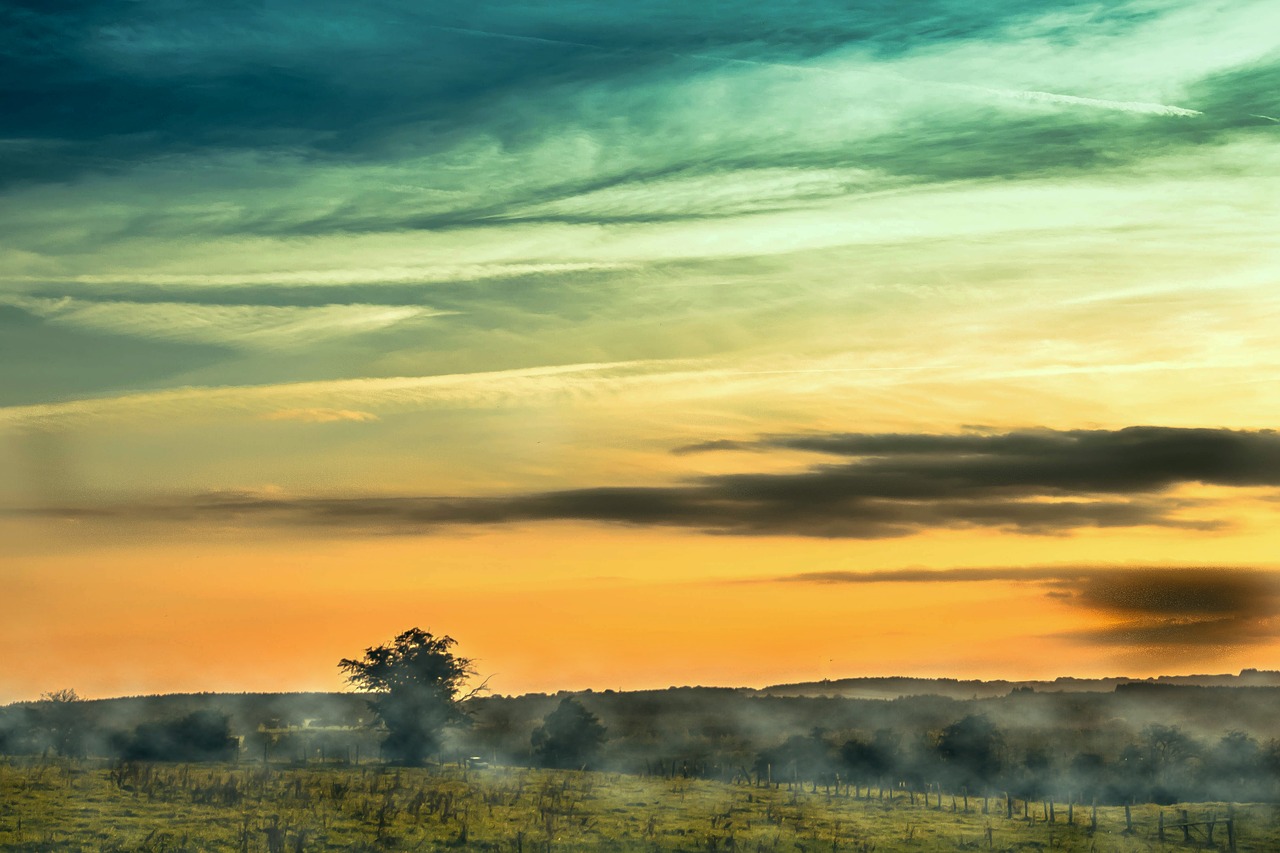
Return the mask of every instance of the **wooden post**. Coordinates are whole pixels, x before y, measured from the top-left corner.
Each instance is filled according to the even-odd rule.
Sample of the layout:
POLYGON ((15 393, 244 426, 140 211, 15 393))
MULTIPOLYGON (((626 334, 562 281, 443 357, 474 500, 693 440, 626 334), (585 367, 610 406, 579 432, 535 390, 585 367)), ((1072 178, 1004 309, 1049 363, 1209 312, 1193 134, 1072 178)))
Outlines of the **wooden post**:
POLYGON ((1165 841, 1165 832, 1163 811, 1162 810, 1158 812, 1158 827, 1157 834, 1158 840, 1162 842, 1165 841))
POLYGON ((1047 820, 1050 824, 1055 823, 1055 810, 1053 801, 1050 799, 1047 805, 1047 820))
POLYGON ((1184 839, 1185 843, 1191 841, 1190 831, 1188 811, 1184 809, 1179 811, 1182 819, 1182 824, 1184 839))
POLYGON ((1069 801, 1068 806, 1068 813, 1067 820, 1069 825, 1073 825, 1073 801, 1069 801))
POLYGON ((1229 850, 1233 853, 1236 851, 1236 843, 1234 827, 1234 818, 1229 817, 1226 822, 1229 850))
POLYGON ((988 802, 988 796, 984 794, 983 800, 982 815, 989 815, 988 802))
POLYGON ((1097 800, 1095 796, 1092 801, 1091 818, 1091 824, 1090 826, 1091 832, 1096 832, 1097 828, 1097 800))
POLYGON ((1208 821, 1207 830, 1207 844, 1212 846, 1214 839, 1214 833, 1216 825, 1216 813, 1211 811, 1208 821))
POLYGON ((1012 819, 1013 809, 1012 800, 1009 793, 1007 791, 1005 796, 1006 800, 1006 815, 1007 819, 1012 819))
POLYGON ((1126 834, 1132 834, 1133 832, 1130 804, 1126 803, 1125 808, 1126 834))

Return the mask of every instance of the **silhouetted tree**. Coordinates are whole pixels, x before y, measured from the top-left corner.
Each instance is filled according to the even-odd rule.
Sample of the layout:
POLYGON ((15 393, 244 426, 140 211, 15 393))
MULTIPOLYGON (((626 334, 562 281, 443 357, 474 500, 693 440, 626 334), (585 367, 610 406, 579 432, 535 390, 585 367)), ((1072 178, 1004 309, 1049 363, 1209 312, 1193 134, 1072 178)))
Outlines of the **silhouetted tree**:
POLYGON ((362 691, 377 694, 368 704, 389 730, 383 745, 384 755, 397 763, 420 765, 439 747, 444 727, 463 724, 467 721, 461 704, 484 689, 484 683, 464 695, 461 688, 475 673, 472 660, 455 655, 451 650, 457 642, 448 636, 437 637, 416 627, 399 634, 391 643, 366 649, 362 659, 342 659, 338 667, 347 674, 347 681, 362 691))
POLYGON ((228 714, 206 709, 193 712, 175 720, 145 722, 138 725, 122 746, 121 757, 130 760, 183 761, 225 761, 234 758, 239 742, 231 735, 228 714))
POLYGON ((806 735, 794 735, 775 747, 759 752, 755 762, 755 771, 760 775, 770 774, 775 781, 809 781, 828 782, 835 777, 837 762, 835 751, 826 739, 826 731, 820 727, 815 727, 806 735))
POLYGON ((1001 736, 996 726, 985 715, 970 715, 948 726, 941 732, 936 747, 939 756, 949 769, 952 783, 976 789, 993 783, 1001 768, 1000 752, 1001 736))
POLYGON ((1244 732, 1235 730, 1225 734, 1206 756, 1203 769, 1207 790, 1203 792, 1208 798, 1231 801, 1249 801, 1261 799, 1267 796, 1267 786, 1261 784, 1262 751, 1257 741, 1244 732))
POLYGON ((556 708, 545 717, 541 726, 532 732, 531 743, 534 752, 542 766, 554 768, 585 768, 591 764, 606 739, 607 729, 599 722, 598 718, 573 697, 564 697, 556 708))
POLYGON ((878 729, 870 742, 855 738, 847 741, 840 747, 840 758, 848 778, 864 783, 879 782, 892 773, 897 767, 900 736, 887 729, 878 729))
POLYGON ((1122 747, 1115 764, 1108 774, 1108 781, 1104 787, 1103 798, 1105 802, 1116 804, 1144 801, 1149 797, 1153 770, 1145 750, 1135 742, 1122 747))
POLYGON ((1142 738, 1152 782, 1149 797, 1151 802, 1167 805, 1181 800, 1198 775, 1193 764, 1202 751, 1201 743, 1177 726, 1151 724, 1143 728, 1142 738))
POLYGON ((1105 796, 1103 789, 1109 770, 1105 757, 1098 753, 1089 752, 1076 754, 1070 762, 1068 778, 1069 784, 1084 794, 1086 800, 1098 796, 1105 796))
POLYGON ((1060 781, 1059 775, 1055 770, 1053 758, 1043 743, 1038 742, 1029 745, 1024 749, 1020 768, 1007 774, 1013 778, 1006 778, 1006 784, 1014 790, 1019 797, 1035 799, 1045 796, 1050 790, 1052 785, 1060 781))
POLYGON ((40 701, 37 705, 38 724, 44 733, 47 743, 58 755, 79 757, 85 753, 85 727, 79 697, 74 689, 63 689, 42 694, 40 701))

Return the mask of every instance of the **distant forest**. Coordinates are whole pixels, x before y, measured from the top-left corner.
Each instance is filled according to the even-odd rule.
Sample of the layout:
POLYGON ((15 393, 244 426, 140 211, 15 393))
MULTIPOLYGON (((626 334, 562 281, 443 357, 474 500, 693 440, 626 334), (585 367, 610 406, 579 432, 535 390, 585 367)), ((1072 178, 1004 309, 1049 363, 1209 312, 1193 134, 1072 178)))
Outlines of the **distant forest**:
MULTIPOLYGON (((466 702, 467 724, 450 729, 435 761, 593 768, 634 774, 711 778, 756 785, 852 786, 1111 804, 1207 801, 1280 802, 1280 687, 1244 686, 1244 688, 1141 682, 1116 684, 1109 692, 1042 691, 1026 684, 987 698, 911 695, 890 699, 771 694, 770 691, 687 687, 659 691, 614 691, 481 697, 466 702)), ((94 757, 119 761, 377 762, 386 733, 369 707, 367 694, 196 694, 81 701, 70 690, 0 708, 0 752, 8 755, 94 757)), ((777 692, 806 693, 830 685, 791 686, 777 692)))

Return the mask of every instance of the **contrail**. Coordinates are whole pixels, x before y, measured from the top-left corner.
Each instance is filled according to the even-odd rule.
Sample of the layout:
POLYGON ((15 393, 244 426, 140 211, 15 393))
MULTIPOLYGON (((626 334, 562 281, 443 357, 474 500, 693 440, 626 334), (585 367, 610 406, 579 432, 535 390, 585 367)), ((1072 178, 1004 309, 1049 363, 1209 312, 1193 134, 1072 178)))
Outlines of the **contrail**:
MULTIPOLYGON (((1009 90, 973 85, 912 78, 891 72, 857 69, 854 73, 889 78, 910 84, 932 86, 1009 99, 1085 107, 1140 114, 1186 117, 1203 116, 1201 111, 1157 103, 1102 99, 1031 90, 1009 90)), ((844 73, 809 65, 647 49, 618 48, 588 43, 459 27, 432 25, 432 29, 466 35, 549 45, 581 48, 608 53, 633 52, 716 63, 778 69, 810 74, 838 76, 844 73)), ((1268 116, 1256 116, 1274 121, 1279 121, 1268 116)))

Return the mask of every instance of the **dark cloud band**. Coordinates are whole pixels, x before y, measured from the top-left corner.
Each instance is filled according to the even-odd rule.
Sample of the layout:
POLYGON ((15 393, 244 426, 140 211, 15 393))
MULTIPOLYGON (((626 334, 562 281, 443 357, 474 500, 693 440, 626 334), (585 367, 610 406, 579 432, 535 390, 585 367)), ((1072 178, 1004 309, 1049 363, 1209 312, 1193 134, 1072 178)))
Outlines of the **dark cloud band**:
POLYGON ((985 582, 1033 584, 1044 588, 1048 597, 1107 618, 1111 624, 1070 634, 1069 638, 1087 643, 1146 648, 1211 648, 1244 645, 1272 640, 1280 635, 1280 572, 1249 568, 1165 567, 1041 566, 943 569, 913 569, 858 572, 821 572, 793 574, 774 579, 779 582, 854 585, 878 583, 907 584, 947 584, 985 582))
MULTIPOLYGON (((1154 526, 1187 529, 1213 529, 1228 523, 1220 518, 1187 517, 1186 510, 1205 508, 1171 489, 1192 483, 1237 487, 1280 486, 1280 436, 1273 432, 1135 427, 1112 431, 1028 431, 992 435, 852 434, 769 437, 749 445, 758 451, 811 450, 842 459, 794 473, 713 475, 661 487, 599 487, 485 497, 307 498, 291 499, 221 496, 151 505, 92 509, 111 515, 162 518, 218 517, 289 525, 357 528, 423 533, 439 526, 574 521, 685 528, 712 533, 873 539, 901 536, 937 528, 983 528, 1052 535, 1083 528, 1154 526)), ((48 515, 82 510, 55 508, 38 510, 48 515)), ((699 449, 724 449, 714 442, 699 449)))

